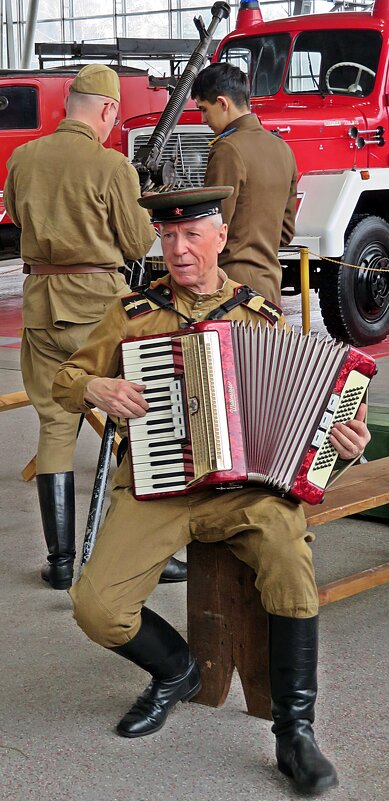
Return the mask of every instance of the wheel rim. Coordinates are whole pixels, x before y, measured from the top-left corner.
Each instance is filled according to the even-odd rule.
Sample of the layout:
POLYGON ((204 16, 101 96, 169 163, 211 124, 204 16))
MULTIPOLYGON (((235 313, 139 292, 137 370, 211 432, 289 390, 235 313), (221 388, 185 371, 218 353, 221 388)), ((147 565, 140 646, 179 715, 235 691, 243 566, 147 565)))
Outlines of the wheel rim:
POLYGON ((361 254, 359 259, 360 269, 355 270, 354 286, 355 302, 361 317, 368 323, 377 323, 385 317, 389 307, 389 256, 381 243, 370 243, 361 254))

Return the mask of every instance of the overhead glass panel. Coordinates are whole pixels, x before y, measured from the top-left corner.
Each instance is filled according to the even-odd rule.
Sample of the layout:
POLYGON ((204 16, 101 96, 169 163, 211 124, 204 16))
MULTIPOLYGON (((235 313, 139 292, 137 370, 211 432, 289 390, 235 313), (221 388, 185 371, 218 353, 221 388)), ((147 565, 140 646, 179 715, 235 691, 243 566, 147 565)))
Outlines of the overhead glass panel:
MULTIPOLYGON (((38 8, 38 13, 37 17, 38 21, 41 20, 45 20, 60 19, 61 15, 62 4, 61 0, 40 0, 38 8)), ((27 8, 27 3, 25 5, 27 8)))
POLYGON ((75 40, 78 42, 83 41, 87 42, 114 43, 114 32, 113 17, 106 17, 104 18, 95 18, 74 21, 74 28, 75 40))

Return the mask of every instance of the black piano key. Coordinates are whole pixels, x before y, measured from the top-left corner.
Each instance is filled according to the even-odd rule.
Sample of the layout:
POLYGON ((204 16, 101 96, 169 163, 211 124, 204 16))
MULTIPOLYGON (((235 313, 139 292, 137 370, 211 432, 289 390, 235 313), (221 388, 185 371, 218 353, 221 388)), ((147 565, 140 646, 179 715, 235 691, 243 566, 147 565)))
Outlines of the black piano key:
POLYGON ((171 423, 171 418, 169 421, 169 417, 172 417, 168 415, 168 419, 160 418, 162 419, 151 419, 147 421, 147 425, 153 425, 151 426, 160 425, 165 425, 169 423, 171 423))
MULTIPOLYGON (((149 388, 145 389, 143 393, 144 395, 149 394, 154 394, 159 393, 162 391, 166 391, 166 388, 156 387, 149 388)), ((170 395, 166 395, 166 399, 170 399, 170 395)), ((165 399, 165 396, 163 396, 163 399, 165 399)))
POLYGON ((147 411, 152 412, 153 410, 156 412, 168 411, 172 409, 172 404, 162 406, 158 406, 154 407, 154 405, 150 401, 149 406, 149 410, 147 411))
MULTIPOLYGON (((144 373, 149 373, 158 370, 164 369, 160 367, 162 366, 154 365, 156 364, 148 366, 142 366, 139 371, 143 374, 144 373)), ((168 370, 172 370, 173 369, 171 365, 167 365, 166 369, 168 370)))
POLYGON ((174 427, 170 427, 166 428, 162 428, 155 431, 155 429, 147 429, 147 433, 150 434, 158 433, 160 434, 172 432, 174 431, 174 427))
POLYGON ((161 466, 166 465, 183 464, 183 462, 182 458, 177 458, 179 459, 163 459, 156 461, 155 462, 152 458, 150 461, 150 466, 153 467, 161 466))
POLYGON ((169 344, 165 342, 166 343, 161 343, 161 340, 155 339, 157 340, 146 343, 143 343, 139 345, 139 350, 148 350, 157 349, 161 347, 162 346, 169 347, 169 344))
POLYGON ((171 480, 166 482, 160 483, 154 483, 153 482, 152 487, 154 490, 163 489, 161 490, 170 488, 169 487, 169 486, 173 486, 179 483, 185 485, 184 479, 182 478, 181 482, 179 482, 175 480, 171 480))
MULTIPOLYGON (((170 445, 177 445, 177 439, 171 439, 173 440, 168 440, 164 442, 164 451, 160 451, 160 454, 155 451, 154 451, 152 455, 162 455, 175 452, 176 451, 168 451, 165 449, 165 445, 167 447, 170 445)), ((154 441, 150 441, 148 444, 149 449, 150 448, 161 448, 161 443, 157 441, 153 442, 154 441)))
POLYGON ((166 351, 162 351, 158 352, 157 357, 155 354, 151 353, 144 353, 139 355, 139 359, 144 359, 142 360, 153 358, 158 358, 162 356, 171 356, 173 351, 169 350, 164 350, 166 351))
MULTIPOLYGON (((164 473, 163 477, 167 479, 172 478, 180 477, 183 478, 183 472, 182 470, 177 472, 164 473)), ((156 474, 152 474, 151 477, 152 480, 158 479, 162 479, 158 473, 156 474)))
MULTIPOLYGON (((180 453, 180 450, 171 450, 165 449, 161 451, 154 451, 150 452, 150 458, 162 456, 176 455, 180 453)), ((160 443, 156 443, 156 447, 160 447, 160 443)), ((154 443, 150 443, 151 446, 154 443)))
MULTIPOLYGON (((143 370, 142 373, 141 380, 145 382, 148 381, 163 381, 169 378, 174 378, 174 371, 172 370, 169 372, 160 373, 153 375, 154 374, 148 375, 143 375, 143 370)), ((160 369, 162 368, 157 368, 160 369)))

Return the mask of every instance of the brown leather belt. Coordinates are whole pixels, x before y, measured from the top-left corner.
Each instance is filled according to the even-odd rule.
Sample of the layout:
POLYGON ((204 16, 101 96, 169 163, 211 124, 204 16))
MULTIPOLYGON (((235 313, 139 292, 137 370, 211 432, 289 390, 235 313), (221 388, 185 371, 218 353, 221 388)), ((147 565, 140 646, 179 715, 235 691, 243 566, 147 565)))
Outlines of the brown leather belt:
POLYGON ((30 275, 78 274, 94 273, 99 272, 99 273, 116 272, 118 267, 105 267, 83 264, 77 264, 65 266, 45 264, 37 265, 31 265, 24 263, 23 268, 23 273, 30 275))

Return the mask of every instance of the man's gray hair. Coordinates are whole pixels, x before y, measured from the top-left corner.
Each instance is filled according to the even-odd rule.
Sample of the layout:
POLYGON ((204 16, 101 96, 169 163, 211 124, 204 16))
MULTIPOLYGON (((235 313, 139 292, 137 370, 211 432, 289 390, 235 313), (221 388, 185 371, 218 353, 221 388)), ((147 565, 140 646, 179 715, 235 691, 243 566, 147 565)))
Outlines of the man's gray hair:
POLYGON ((212 223, 215 228, 219 228, 223 223, 223 221, 221 213, 217 214, 210 217, 210 219, 212 223))

